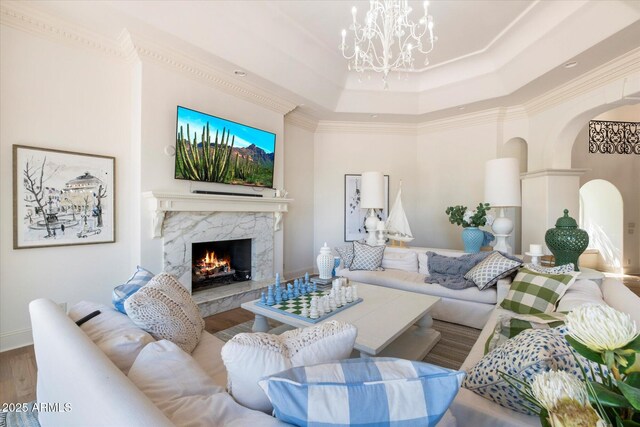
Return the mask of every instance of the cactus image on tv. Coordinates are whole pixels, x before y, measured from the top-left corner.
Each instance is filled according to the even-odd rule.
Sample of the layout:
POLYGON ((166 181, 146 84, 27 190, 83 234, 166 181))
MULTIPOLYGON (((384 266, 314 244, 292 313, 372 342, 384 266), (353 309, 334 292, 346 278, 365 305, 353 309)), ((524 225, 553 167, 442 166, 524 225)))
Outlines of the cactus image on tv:
POLYGON ((273 187, 275 134, 248 126, 202 113, 179 106, 177 116, 175 178, 188 180, 267 187, 273 187))

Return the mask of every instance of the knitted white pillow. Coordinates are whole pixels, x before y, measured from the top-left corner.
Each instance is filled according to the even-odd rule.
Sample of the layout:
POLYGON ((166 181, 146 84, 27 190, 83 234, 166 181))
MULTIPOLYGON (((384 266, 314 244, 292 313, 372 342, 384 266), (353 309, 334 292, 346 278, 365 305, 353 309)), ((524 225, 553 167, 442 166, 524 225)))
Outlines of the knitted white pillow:
POLYGON ((156 276, 145 286, 125 301, 125 308, 128 315, 135 324, 148 332, 156 339, 166 339, 174 343, 187 353, 191 353, 199 342, 205 323, 196 304, 187 290, 173 277, 165 273, 156 276))
POLYGON ((264 333, 242 333, 235 336, 222 347, 221 354, 228 376, 228 391, 241 406, 270 413, 273 408, 267 396, 257 382, 262 378, 293 367, 310 365, 348 358, 353 348, 358 330, 352 325, 336 321, 329 321, 324 323, 306 328, 288 331, 280 335, 275 335, 264 333))

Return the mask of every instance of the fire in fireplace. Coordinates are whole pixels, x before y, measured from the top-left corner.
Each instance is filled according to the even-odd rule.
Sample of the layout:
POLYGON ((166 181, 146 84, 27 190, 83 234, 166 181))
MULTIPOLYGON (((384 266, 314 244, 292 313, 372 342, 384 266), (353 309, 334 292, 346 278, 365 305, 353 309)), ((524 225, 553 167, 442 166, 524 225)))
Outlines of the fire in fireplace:
POLYGON ((243 239, 239 240, 235 240, 195 243, 192 244, 192 291, 198 290, 251 279, 251 239, 243 239))

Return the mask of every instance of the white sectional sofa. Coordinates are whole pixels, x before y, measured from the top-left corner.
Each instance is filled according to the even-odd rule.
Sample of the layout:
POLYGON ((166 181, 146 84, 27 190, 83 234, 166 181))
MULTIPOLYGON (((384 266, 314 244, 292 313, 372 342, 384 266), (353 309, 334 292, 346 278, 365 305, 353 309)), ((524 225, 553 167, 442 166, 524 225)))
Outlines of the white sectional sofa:
MULTIPOLYGON (((464 424, 459 421, 458 426, 489 427, 509 427, 540 426, 538 417, 524 415, 498 405, 462 387, 450 408, 457 420, 464 420, 464 424)), ((558 310, 563 311, 569 311, 579 305, 586 303, 595 303, 606 304, 618 310, 629 314, 636 323, 640 326, 640 299, 618 280, 609 278, 604 280, 601 285, 589 280, 577 280, 567 291, 558 304, 558 310)), ((474 367, 483 356, 485 342, 494 330, 498 317, 508 312, 498 307, 492 312, 488 321, 475 344, 460 369, 467 371, 474 367)), ((503 297, 507 290, 499 292, 503 297)))
MULTIPOLYGON (((429 277, 427 251, 431 251, 441 255, 456 257, 466 254, 461 251, 418 247, 400 248, 386 247, 382 267, 392 264, 393 268, 387 268, 383 271, 351 271, 347 268, 339 268, 335 274, 360 282, 436 296, 442 298, 433 308, 430 313, 434 319, 458 324, 480 329, 484 327, 499 298, 497 287, 492 287, 482 291, 475 287, 459 290, 453 290, 434 283, 425 283, 425 278, 429 277), (407 262, 391 262, 398 258, 408 254, 415 257, 416 263, 407 262)), ((503 279, 498 282, 504 290, 510 283, 510 279, 503 279)))

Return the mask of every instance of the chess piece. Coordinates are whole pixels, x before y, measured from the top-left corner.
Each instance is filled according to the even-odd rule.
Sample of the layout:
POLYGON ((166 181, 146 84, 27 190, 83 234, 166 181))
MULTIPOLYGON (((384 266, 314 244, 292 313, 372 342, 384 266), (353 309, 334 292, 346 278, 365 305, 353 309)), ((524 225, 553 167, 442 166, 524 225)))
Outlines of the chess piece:
POLYGON ((330 296, 329 300, 330 310, 331 311, 332 311, 336 310, 337 306, 336 299, 335 300, 334 296, 330 296))
POLYGON ((310 277, 309 279, 309 274, 310 273, 306 272, 304 278, 305 283, 309 283, 310 277))
POLYGON ((358 299, 357 286, 358 285, 354 284, 352 285, 351 286, 352 292, 352 296, 353 300, 357 300, 358 299))
POLYGON ((278 286, 280 285, 280 274, 278 273, 276 273, 275 280, 275 285, 278 286))
POLYGON ((346 290, 345 295, 346 293, 346 302, 349 303, 353 302, 352 292, 352 288, 351 287, 347 287, 346 290))
POLYGON ((288 299, 292 299, 294 298, 294 294, 293 285, 290 283, 287 284, 287 289, 288 299))
POLYGON ((275 305, 274 292, 273 287, 272 285, 268 287, 267 299, 266 304, 270 306, 271 306, 275 305))
POLYGON ((325 295, 322 299, 324 310, 325 313, 330 313, 331 311, 329 301, 329 297, 325 295))
POLYGON ((346 295, 346 288, 341 288, 340 297, 340 302, 342 306, 345 306, 347 304, 346 295))
POLYGON ((282 301, 287 301, 289 299, 287 290, 286 289, 282 289, 281 296, 282 301))
POLYGON ((310 310, 309 317, 312 319, 318 319, 320 316, 317 307, 312 305, 310 310))
POLYGON ((293 290, 294 298, 296 298, 300 296, 300 294, 299 283, 297 279, 295 280, 294 281, 293 290))
POLYGON ((275 292, 275 302, 276 304, 280 304, 282 301, 281 289, 279 285, 276 285, 275 292))
POLYGON ((318 299, 318 302, 317 309, 319 317, 322 317, 325 313, 325 307, 324 300, 320 299, 318 299))
POLYGON ((261 291, 261 295, 260 302, 262 304, 266 304, 266 296, 264 290, 262 293, 261 291))
POLYGON ((301 316, 306 318, 309 315, 307 305, 306 300, 303 300, 302 305, 301 312, 301 316))

